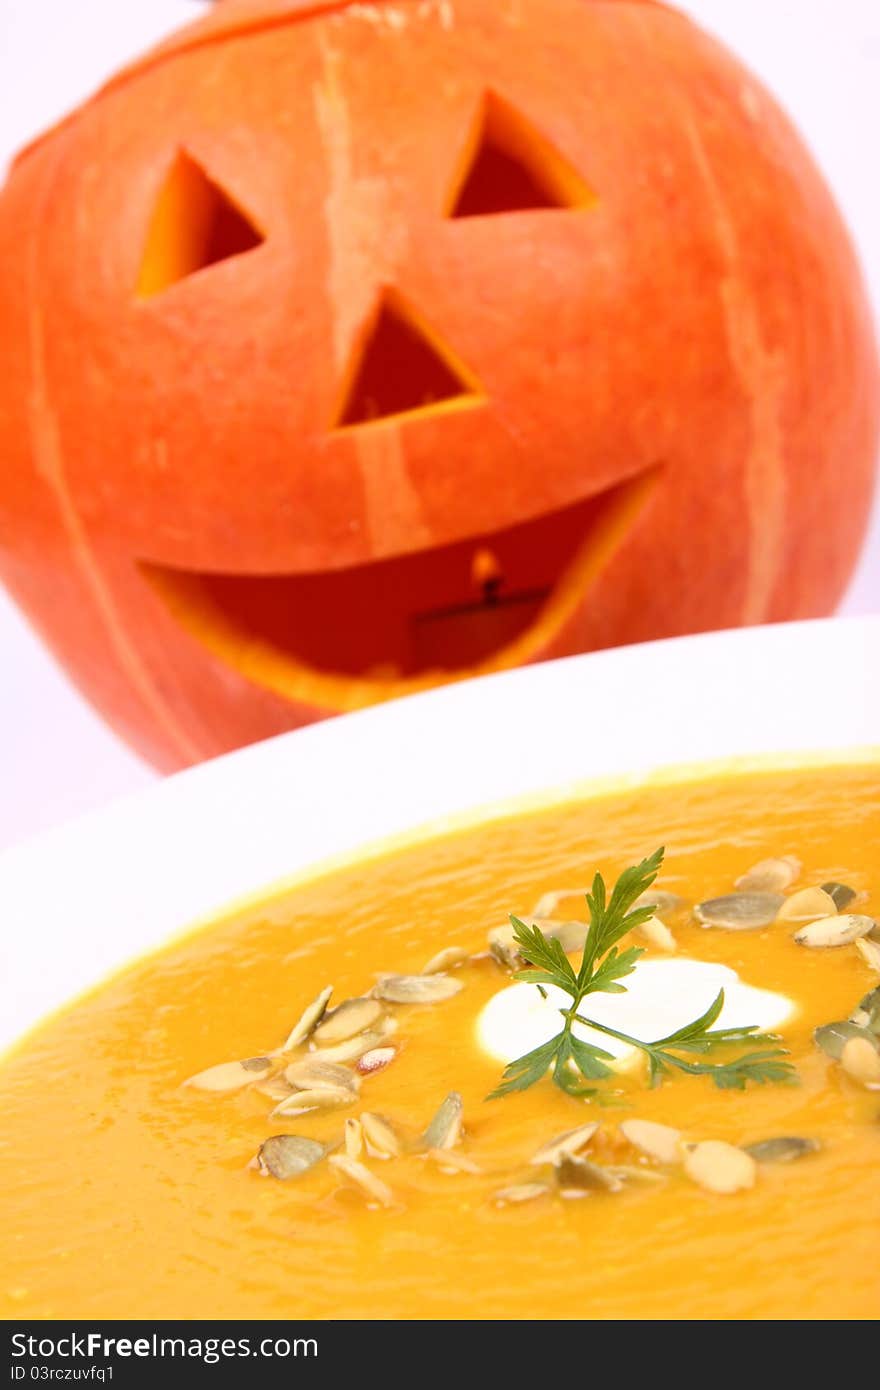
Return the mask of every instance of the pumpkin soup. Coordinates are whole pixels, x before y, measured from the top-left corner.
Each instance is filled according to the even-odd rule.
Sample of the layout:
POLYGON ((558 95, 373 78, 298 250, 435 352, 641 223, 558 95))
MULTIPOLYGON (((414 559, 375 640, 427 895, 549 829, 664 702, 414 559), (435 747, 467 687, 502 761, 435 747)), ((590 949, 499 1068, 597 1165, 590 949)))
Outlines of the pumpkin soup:
POLYGON ((874 1318, 880 1309, 875 1250, 880 1204, 880 865, 880 789, 875 768, 854 765, 736 775, 634 788, 497 819, 335 869, 226 917, 132 967, 35 1031, 0 1067, 5 1123, 0 1146, 0 1307, 6 1317, 390 1317, 874 1318))

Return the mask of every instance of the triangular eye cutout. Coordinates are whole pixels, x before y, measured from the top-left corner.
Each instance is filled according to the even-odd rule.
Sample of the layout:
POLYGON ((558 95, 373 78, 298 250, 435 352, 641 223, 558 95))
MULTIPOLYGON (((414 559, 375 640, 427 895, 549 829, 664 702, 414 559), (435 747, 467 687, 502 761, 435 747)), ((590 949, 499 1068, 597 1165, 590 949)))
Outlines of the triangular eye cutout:
POLYGON ((474 381, 448 348, 419 321, 395 293, 386 292, 360 346, 337 422, 337 428, 360 425, 423 410, 457 401, 469 402, 479 393, 474 381))
POLYGON ((137 287, 138 295, 143 298, 157 294, 193 273, 262 245, 264 237, 247 215, 217 183, 186 152, 180 151, 168 175, 154 209, 149 229, 137 287))
POLYGON ((596 194, 567 160, 521 113, 493 93, 488 93, 471 136, 452 196, 448 215, 455 219, 541 209, 573 209, 589 206, 596 201, 596 194))

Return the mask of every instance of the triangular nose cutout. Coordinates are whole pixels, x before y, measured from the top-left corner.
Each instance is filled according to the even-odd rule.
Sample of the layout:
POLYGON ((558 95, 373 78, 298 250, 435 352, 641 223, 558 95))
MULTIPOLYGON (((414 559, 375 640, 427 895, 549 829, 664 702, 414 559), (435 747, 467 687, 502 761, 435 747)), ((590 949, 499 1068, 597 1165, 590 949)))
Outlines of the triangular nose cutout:
POLYGON ((150 297, 198 271, 253 249, 263 243, 263 235, 226 192, 184 151, 180 151, 168 174, 154 209, 147 237, 137 290, 140 297, 150 297))
POLYGON ((474 380, 440 339, 428 329, 396 295, 386 292, 362 342, 336 428, 360 425, 419 412, 460 400, 464 403, 475 398, 479 393, 474 380))
POLYGON ((487 93, 472 133, 450 204, 449 216, 455 219, 540 209, 575 209, 589 206, 596 201, 596 194, 568 161, 523 115, 493 93, 487 93))

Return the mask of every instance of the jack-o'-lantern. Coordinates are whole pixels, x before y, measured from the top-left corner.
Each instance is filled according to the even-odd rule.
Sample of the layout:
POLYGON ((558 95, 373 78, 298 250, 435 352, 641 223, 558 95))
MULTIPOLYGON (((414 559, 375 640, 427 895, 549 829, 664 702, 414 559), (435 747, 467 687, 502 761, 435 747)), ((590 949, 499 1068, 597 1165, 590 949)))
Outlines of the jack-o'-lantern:
POLYGON ((859 273, 831 198, 789 123, 751 75, 683 16, 652 3, 575 0, 396 0, 384 5, 322 0, 227 0, 130 68, 18 159, 0 202, 0 401, 4 454, 0 495, 0 573, 74 679, 123 734, 162 766, 174 767, 337 711, 451 679, 556 655, 695 630, 820 614, 836 601, 856 555, 869 497, 877 426, 877 361, 859 273))

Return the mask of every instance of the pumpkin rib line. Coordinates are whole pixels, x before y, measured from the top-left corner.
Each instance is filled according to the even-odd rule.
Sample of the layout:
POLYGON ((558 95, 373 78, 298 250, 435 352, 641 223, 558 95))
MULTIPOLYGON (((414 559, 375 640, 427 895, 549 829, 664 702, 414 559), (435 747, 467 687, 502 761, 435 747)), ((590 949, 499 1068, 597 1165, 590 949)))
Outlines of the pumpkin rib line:
POLYGON ((745 396, 751 435, 743 478, 744 501, 751 525, 747 528, 749 559, 740 620, 746 626, 767 620, 778 581, 785 516, 786 478, 781 409, 785 390, 784 363, 764 342, 754 291, 743 276, 738 235, 724 203, 703 138, 686 109, 682 109, 682 119, 718 233, 718 244, 723 255, 725 273, 720 277, 719 298, 731 364, 745 396))
MULTIPOLYGON (((202 753, 174 718, 126 635, 90 544, 80 515, 75 506, 65 473, 59 428, 50 393, 45 352, 45 333, 37 265, 39 241, 35 236, 28 247, 27 274, 31 289, 28 319, 28 351, 31 368, 32 386, 29 408, 29 431, 35 469, 54 497, 62 528, 75 560, 80 559, 85 583, 122 671, 128 675, 147 709, 153 713, 185 759, 199 762, 202 753)), ((60 160, 60 149, 44 186, 44 202, 50 201, 60 160)))

